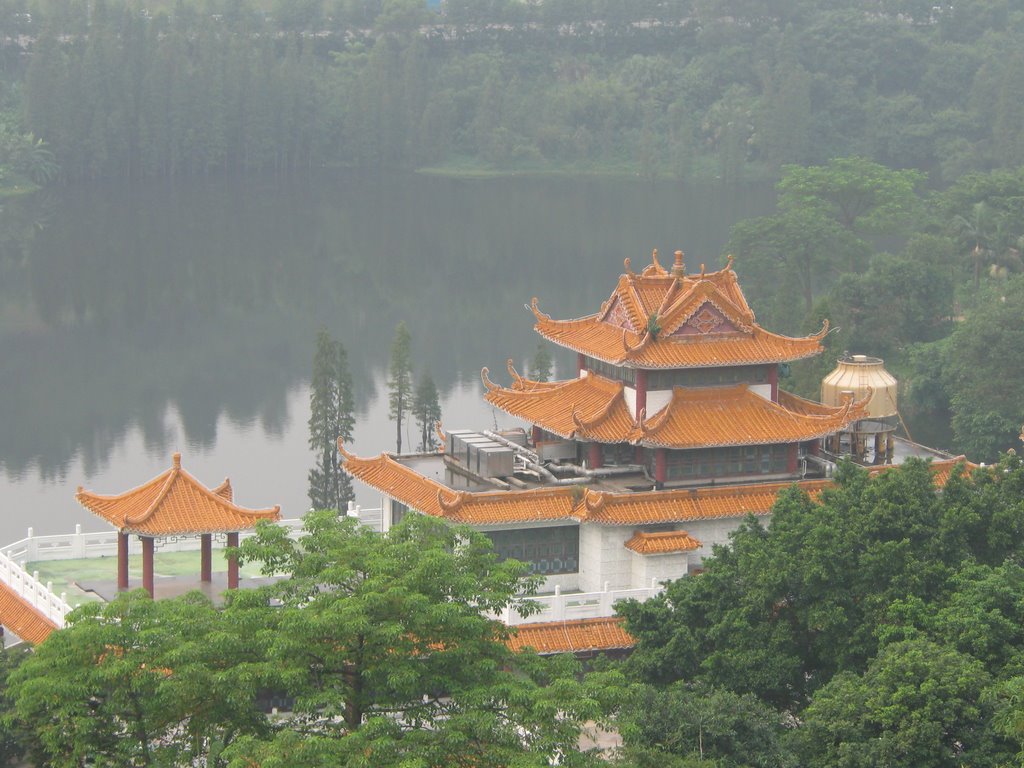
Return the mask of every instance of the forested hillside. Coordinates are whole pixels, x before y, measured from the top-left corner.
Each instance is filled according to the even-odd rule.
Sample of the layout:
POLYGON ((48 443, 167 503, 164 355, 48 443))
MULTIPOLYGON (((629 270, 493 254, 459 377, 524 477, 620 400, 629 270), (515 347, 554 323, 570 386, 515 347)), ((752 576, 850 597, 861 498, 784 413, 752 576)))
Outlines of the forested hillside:
POLYGON ((1019 1, 973 0, 938 6, 914 0, 673 0, 620 3, 601 0, 453 0, 434 11, 418 0, 158 0, 1 0, 0 10, 0 104, 2 111, 0 161, 47 179, 54 169, 12 145, 27 134, 52 152, 65 178, 172 176, 246 170, 298 171, 316 166, 363 166, 599 170, 683 178, 695 175, 733 180, 770 175, 783 163, 820 163, 836 156, 864 155, 888 166, 921 168, 936 183, 949 183, 964 172, 1024 164, 1024 11, 1019 1))

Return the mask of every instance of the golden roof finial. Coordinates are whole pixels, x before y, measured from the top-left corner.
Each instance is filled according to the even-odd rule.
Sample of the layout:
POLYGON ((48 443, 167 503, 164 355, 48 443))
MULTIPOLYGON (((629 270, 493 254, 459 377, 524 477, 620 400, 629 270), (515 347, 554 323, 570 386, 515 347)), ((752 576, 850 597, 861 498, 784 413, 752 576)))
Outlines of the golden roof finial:
POLYGON ((676 250, 674 255, 675 259, 671 272, 674 276, 679 277, 685 276, 684 254, 682 250, 676 250))
POLYGON ((172 462, 174 470, 181 470, 181 452, 175 452, 172 456, 172 462))
POLYGON ((660 264, 658 260, 658 251, 656 247, 652 252, 652 264, 658 269, 664 271, 660 264))

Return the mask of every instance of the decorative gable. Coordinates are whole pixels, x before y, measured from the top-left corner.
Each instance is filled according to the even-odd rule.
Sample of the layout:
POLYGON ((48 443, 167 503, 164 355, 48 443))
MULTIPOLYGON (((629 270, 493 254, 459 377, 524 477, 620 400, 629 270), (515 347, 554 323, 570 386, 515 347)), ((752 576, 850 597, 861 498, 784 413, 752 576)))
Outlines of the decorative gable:
POLYGON ((716 307, 709 301, 705 301, 689 318, 671 333, 670 337, 698 336, 716 333, 732 333, 738 330, 734 324, 716 307))

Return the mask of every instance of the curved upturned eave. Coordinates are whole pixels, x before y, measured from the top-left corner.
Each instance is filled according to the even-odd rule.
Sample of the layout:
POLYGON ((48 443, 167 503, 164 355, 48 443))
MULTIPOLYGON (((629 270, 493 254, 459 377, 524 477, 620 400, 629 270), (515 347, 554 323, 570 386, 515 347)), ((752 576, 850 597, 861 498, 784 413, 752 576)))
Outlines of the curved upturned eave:
POLYGON ((549 433, 568 440, 577 439, 608 443, 618 443, 626 439, 633 424, 633 418, 624 398, 624 384, 595 375, 557 382, 547 382, 542 389, 532 389, 526 379, 527 386, 506 388, 495 385, 489 386, 485 396, 486 401, 507 414, 537 425, 549 433))

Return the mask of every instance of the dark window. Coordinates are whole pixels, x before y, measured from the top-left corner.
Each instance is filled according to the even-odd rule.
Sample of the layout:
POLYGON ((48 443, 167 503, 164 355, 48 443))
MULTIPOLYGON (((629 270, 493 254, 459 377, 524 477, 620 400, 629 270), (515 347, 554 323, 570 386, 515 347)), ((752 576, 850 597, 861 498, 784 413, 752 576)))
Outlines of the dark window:
POLYGON ((668 480, 678 480, 723 477, 752 474, 775 474, 786 473, 788 466, 788 444, 715 448, 666 452, 666 475, 668 480))
POLYGON ((768 382, 768 366, 737 366, 733 367, 666 370, 653 370, 648 372, 648 390, 666 390, 677 386, 690 387, 731 385, 740 383, 759 384, 768 382))
POLYGON ((391 525, 393 526, 398 524, 408 512, 408 506, 396 500, 391 500, 390 506, 391 518, 391 525))
POLYGON ((579 528, 575 526, 558 526, 558 527, 486 532, 487 536, 491 539, 495 552, 502 560, 510 558, 520 560, 530 565, 530 572, 545 575, 572 573, 578 572, 579 550, 579 528))

